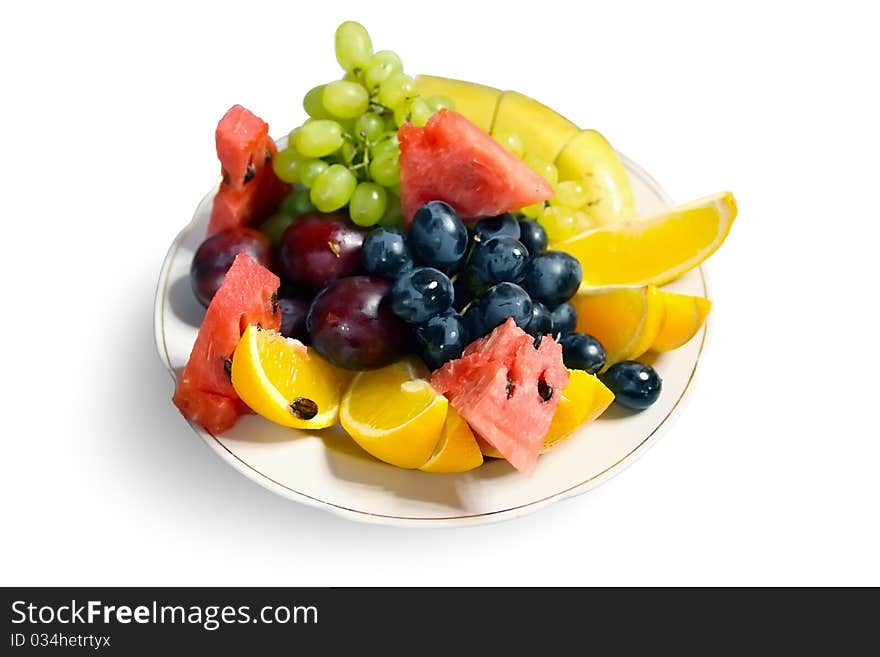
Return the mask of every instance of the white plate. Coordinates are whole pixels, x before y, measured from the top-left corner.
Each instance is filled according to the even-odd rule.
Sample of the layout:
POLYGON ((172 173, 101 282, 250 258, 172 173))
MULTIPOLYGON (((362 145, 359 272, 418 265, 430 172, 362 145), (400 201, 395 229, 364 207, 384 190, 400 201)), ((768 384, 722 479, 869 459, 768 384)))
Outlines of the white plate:
MULTIPOLYGON (((632 414, 613 405, 599 420, 587 425, 542 457, 530 477, 519 474, 504 461, 490 459, 476 471, 455 475, 439 475, 399 469, 383 463, 362 452, 338 427, 311 434, 277 426, 257 416, 242 417, 229 432, 215 436, 192 424, 193 429, 213 450, 245 476, 281 495, 355 520, 396 525, 425 526, 473 525, 508 519, 530 513, 552 502, 584 493, 622 470, 656 441, 678 411, 693 379, 705 339, 705 329, 684 347, 656 357, 654 365, 663 379, 662 397, 648 410, 632 414)), ((155 304, 155 335, 159 353, 175 380, 180 373, 192 348, 203 312, 190 290, 189 271, 193 254, 204 237, 215 189, 200 202, 193 219, 171 245, 160 275, 155 304)), ((622 156, 632 182, 639 214, 658 212, 671 204, 667 194, 639 166, 622 156)), ((669 289, 693 295, 708 296, 704 272, 698 268, 671 284, 669 289)))

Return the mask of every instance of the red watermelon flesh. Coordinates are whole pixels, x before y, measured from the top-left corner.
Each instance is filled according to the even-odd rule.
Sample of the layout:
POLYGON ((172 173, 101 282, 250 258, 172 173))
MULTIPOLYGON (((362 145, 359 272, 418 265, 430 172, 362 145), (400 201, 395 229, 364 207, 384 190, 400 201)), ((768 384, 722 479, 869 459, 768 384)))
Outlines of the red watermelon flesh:
POLYGON ((268 134, 268 124, 245 108, 236 104, 221 118, 215 133, 217 155, 221 162, 223 179, 215 198, 208 230, 208 236, 227 228, 252 225, 268 217, 291 188, 276 177, 271 162, 278 150, 268 134))
POLYGON ((544 336, 538 349, 534 345, 534 338, 526 333, 510 318, 486 337, 472 343, 460 358, 449 362, 433 373, 431 381, 433 387, 446 396, 452 405, 480 438, 493 446, 519 471, 529 474, 535 465, 563 390, 568 383, 569 373, 562 362, 562 347, 549 336, 544 336))
POLYGON ((198 424, 212 434, 220 433, 231 427, 240 415, 250 412, 247 406, 239 399, 232 386, 229 374, 232 356, 243 332, 249 323, 276 330, 280 328, 281 314, 277 306, 277 291, 281 282, 277 276, 243 252, 237 255, 222 284, 208 307, 189 359, 179 380, 173 398, 175 404, 187 419, 198 424))
POLYGON ((399 129, 401 199, 403 215, 409 223, 416 210, 427 201, 441 200, 450 204, 464 220, 497 215, 543 201, 554 194, 548 182, 499 144, 488 134, 457 112, 443 109, 433 116, 423 128, 407 123, 399 129))

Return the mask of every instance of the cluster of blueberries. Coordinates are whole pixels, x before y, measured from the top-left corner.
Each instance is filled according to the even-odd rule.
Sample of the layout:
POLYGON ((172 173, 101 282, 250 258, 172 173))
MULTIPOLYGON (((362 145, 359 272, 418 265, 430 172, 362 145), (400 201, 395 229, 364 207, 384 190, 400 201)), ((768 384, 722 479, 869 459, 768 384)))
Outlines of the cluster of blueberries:
POLYGON ((367 235, 362 246, 362 264, 370 274, 393 281, 390 296, 391 308, 396 315, 413 326, 423 359, 431 369, 458 357, 470 342, 486 335, 510 317, 525 331, 535 336, 537 344, 546 333, 558 339, 563 348, 563 357, 566 367, 597 373, 605 364, 605 351, 593 336, 574 332, 577 321, 576 311, 568 301, 577 291, 582 279, 582 270, 578 261, 567 253, 546 250, 548 236, 538 223, 528 220, 517 221, 509 213, 479 221, 469 230, 451 206, 441 201, 430 201, 415 213, 409 234, 395 229, 377 228, 367 235))

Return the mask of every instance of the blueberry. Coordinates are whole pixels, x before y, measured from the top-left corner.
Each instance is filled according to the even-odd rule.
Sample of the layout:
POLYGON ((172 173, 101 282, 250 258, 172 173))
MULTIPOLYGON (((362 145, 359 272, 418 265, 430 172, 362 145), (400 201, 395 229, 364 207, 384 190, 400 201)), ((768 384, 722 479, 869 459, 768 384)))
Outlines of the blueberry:
POLYGON ((450 308, 452 304, 454 295, 451 281, 442 271, 428 267, 420 267, 405 271, 393 285, 391 291, 391 308, 396 315, 407 322, 416 323, 421 323, 426 321, 431 317, 450 308))
POLYGON ((531 255, 536 255, 542 252, 546 249, 548 242, 547 234, 543 227, 535 221, 527 220, 523 220, 519 222, 520 226, 520 235, 519 239, 526 247, 531 255))
POLYGON ((519 241, 511 237, 496 237, 484 242, 476 243, 469 262, 469 271, 476 280, 485 285, 492 285, 502 282, 518 282, 522 279, 525 266, 528 260, 528 251, 519 241))
POLYGON ((475 340, 483 337, 489 332, 483 323, 482 316, 482 308, 478 299, 469 305, 465 310, 462 317, 467 328, 470 340, 475 340))
POLYGON ((556 251, 548 251, 531 258, 527 264, 522 282, 522 286, 531 296, 535 300, 541 301, 551 308, 555 307, 573 296, 579 287, 582 279, 582 269, 577 259, 567 253, 556 251))
POLYGON ((563 335, 574 331, 577 321, 577 313, 571 303, 565 302, 553 309, 552 313, 552 320, 553 324, 552 331, 553 335, 563 335))
POLYGON ((544 304, 537 302, 533 302, 531 316, 526 326, 522 327, 526 332, 536 337, 552 333, 553 322, 551 313, 544 304))
POLYGON ((503 323, 509 318, 513 318, 518 326, 526 326, 532 315, 532 301, 526 291, 518 285, 510 282, 502 282, 490 288, 480 300, 481 311, 480 316, 483 325, 488 332, 503 323))
POLYGON ((652 367, 635 361, 623 361, 612 366, 606 371, 602 379, 605 384, 615 395, 615 401, 625 407, 635 410, 643 410, 652 405, 658 399, 662 386, 662 380, 652 367))
POLYGON ((436 369, 446 362, 460 357, 463 351, 469 342, 469 330, 463 318, 457 313, 450 310, 434 316, 416 328, 416 338, 421 346, 422 358, 431 369, 436 369))
POLYGON ((416 260, 421 264, 450 272, 456 272, 464 260, 468 246, 468 230, 451 206, 441 201, 432 201, 417 209, 410 230, 410 245, 416 260))
POLYGON ((362 247, 362 263, 366 271, 373 275, 392 280, 396 279, 403 271, 412 268, 413 264, 405 233, 398 229, 378 228, 369 233, 364 240, 362 247))
POLYGON ((591 374, 595 374, 603 368, 606 360, 606 353, 600 342, 590 335, 580 333, 570 333, 565 335, 559 340, 563 350, 563 362, 567 368, 583 370, 591 374))
POLYGON ((514 239, 520 239, 520 227, 517 221, 508 212, 499 216, 483 219, 477 222, 473 228, 475 242, 484 242, 497 237, 511 237, 514 239))

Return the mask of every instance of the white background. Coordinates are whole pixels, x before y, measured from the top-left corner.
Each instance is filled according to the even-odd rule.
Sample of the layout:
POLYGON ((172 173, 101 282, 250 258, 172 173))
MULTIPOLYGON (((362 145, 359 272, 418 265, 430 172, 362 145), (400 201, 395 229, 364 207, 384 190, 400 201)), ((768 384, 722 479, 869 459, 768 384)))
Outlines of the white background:
POLYGON ((0 11, 2 220, 0 381, 3 387, 0 583, 124 585, 597 584, 879 584, 880 378, 876 346, 880 121, 877 22, 862 3, 641 3, 623 2, 261 3, 185 3, 5 3, 0 11), (727 242, 707 266, 715 304, 711 337, 689 406, 662 441, 624 473, 594 491, 517 521, 468 530, 405 530, 358 524, 275 497, 222 463, 192 432, 170 403, 172 382, 155 353, 151 329, 154 287, 167 246, 218 176, 212 130, 227 106, 241 101, 266 119, 278 137, 301 120, 300 96, 314 84, 338 77, 331 39, 338 21, 351 17, 366 23, 378 47, 397 50, 411 73, 432 72, 524 91, 605 135, 653 174, 678 202, 728 188, 739 198, 740 215, 727 242))

